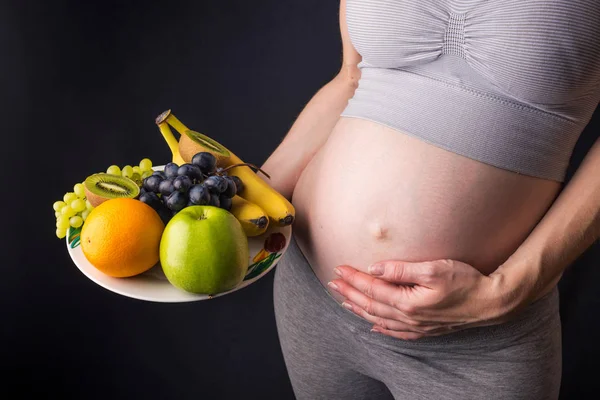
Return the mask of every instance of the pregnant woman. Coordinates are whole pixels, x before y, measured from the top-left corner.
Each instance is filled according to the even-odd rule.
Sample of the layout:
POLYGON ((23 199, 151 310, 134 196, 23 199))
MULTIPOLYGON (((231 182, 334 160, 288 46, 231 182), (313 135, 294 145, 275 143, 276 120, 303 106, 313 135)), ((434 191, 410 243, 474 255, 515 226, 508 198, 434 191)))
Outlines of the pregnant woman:
POLYGON ((270 184, 291 199, 297 210, 294 240, 276 269, 274 292, 276 320, 283 353, 295 395, 300 399, 550 399, 558 397, 561 374, 561 332, 556 285, 564 269, 598 238, 600 229, 600 143, 598 139, 566 187, 563 182, 574 146, 600 100, 600 3, 596 0, 342 0, 340 10, 343 65, 338 75, 312 98, 263 169, 278 172, 270 184))

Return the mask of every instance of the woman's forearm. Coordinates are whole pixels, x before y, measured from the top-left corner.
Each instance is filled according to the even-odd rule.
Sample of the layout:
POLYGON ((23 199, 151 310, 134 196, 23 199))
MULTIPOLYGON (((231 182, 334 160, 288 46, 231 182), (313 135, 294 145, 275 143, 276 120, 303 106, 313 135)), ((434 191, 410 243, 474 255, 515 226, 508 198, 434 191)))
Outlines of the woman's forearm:
POLYGON ((560 279, 565 268, 577 259, 600 235, 600 140, 597 140, 588 153, 568 185, 564 189, 544 217, 521 246, 494 274, 500 287, 513 288, 503 297, 503 306, 510 308, 526 300, 534 300, 549 292, 560 279))
POLYGON ((301 173, 317 151, 323 146, 349 100, 353 96, 360 73, 356 67, 348 67, 343 70, 331 81, 318 91, 304 108, 283 140, 262 167, 272 177, 266 181, 287 198, 291 199, 294 188, 301 173))

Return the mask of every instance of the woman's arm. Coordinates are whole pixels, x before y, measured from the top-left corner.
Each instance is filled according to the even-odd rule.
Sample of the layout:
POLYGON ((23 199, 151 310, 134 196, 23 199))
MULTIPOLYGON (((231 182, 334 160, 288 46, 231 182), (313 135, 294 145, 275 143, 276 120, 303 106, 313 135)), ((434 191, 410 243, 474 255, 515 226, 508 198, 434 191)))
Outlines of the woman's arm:
POLYGON ((564 270, 573 262, 595 241, 600 237, 600 139, 598 139, 591 148, 569 183, 540 222, 525 241, 509 259, 491 275, 505 294, 502 298, 501 308, 509 310, 540 297, 549 292, 560 279, 564 270))
POLYGON ((268 183, 287 198, 291 199, 294 188, 301 173, 317 151, 323 146, 356 88, 360 74, 357 64, 361 61, 361 57, 353 47, 349 39, 345 18, 345 0, 341 0, 339 17, 343 51, 343 57, 342 68, 335 78, 319 90, 304 108, 283 140, 262 167, 266 172, 275 171, 268 183))

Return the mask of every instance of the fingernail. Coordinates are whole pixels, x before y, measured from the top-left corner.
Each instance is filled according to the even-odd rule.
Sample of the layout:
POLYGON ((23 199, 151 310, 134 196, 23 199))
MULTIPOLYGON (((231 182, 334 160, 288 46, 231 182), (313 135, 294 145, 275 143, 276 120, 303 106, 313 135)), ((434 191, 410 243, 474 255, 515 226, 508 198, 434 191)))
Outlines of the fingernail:
POLYGON ((336 275, 341 276, 342 276, 341 271, 336 267, 335 266, 334 270, 333 270, 336 275))
POLYGON ((337 291, 338 290, 338 286, 336 284, 332 282, 328 282, 328 286, 332 289, 337 291))
POLYGON ((381 333, 381 331, 377 328, 375 327, 373 328, 369 331, 377 333, 381 333))
POLYGON ((377 276, 385 274, 384 273, 384 266, 380 264, 375 264, 368 267, 368 272, 372 275, 377 275, 377 276))
POLYGON ((343 301, 342 306, 345 308, 349 310, 352 310, 353 309, 351 304, 347 303, 348 302, 344 302, 343 301))

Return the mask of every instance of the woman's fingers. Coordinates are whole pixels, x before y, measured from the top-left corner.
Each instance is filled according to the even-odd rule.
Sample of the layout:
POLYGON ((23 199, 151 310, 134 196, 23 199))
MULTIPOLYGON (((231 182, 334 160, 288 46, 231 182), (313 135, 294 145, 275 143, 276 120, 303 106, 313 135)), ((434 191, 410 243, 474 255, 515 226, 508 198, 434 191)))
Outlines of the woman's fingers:
MULTIPOLYGON (((356 304, 346 299, 342 305, 349 310, 368 321, 372 323, 377 327, 387 330, 401 332, 409 332, 423 334, 429 334, 429 332, 434 332, 439 329, 439 326, 423 326, 421 327, 408 324, 399 320, 380 316, 379 314, 374 315, 368 312, 363 308, 356 304)), ((381 306, 385 307, 387 306, 383 305, 381 306)))
POLYGON ((345 282, 340 280, 334 280, 329 286, 345 297, 346 299, 345 303, 352 307, 346 307, 360 316, 377 325, 388 327, 394 330, 403 330, 426 333, 440 326, 439 322, 430 322, 424 323, 410 318, 394 307, 388 305, 380 302, 366 295, 362 292, 345 282))
POLYGON ((399 320, 409 320, 400 311, 389 305, 380 302, 366 295, 357 289, 342 281, 335 280, 329 286, 341 294, 352 303, 356 304, 367 313, 373 315, 385 318, 389 318, 399 320))
POLYGON ((340 266, 334 270, 341 278, 332 282, 336 283, 340 288, 339 292, 345 295, 344 290, 348 287, 354 288, 368 297, 374 299, 379 302, 394 307, 398 301, 396 299, 406 296, 405 292, 412 290, 409 286, 399 286, 374 277, 370 275, 346 266, 340 266))

